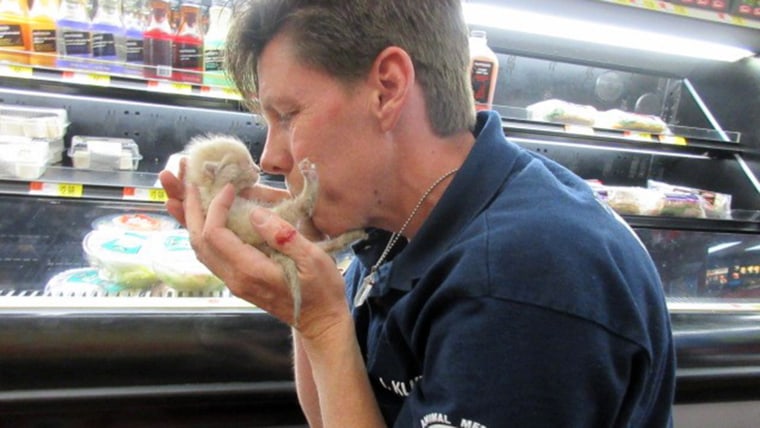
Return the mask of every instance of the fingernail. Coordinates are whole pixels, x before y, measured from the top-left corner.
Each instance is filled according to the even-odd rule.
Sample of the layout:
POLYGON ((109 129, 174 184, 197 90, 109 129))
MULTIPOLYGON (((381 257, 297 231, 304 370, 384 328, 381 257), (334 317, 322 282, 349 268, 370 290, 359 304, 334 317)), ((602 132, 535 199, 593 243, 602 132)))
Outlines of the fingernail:
POLYGON ((270 210, 260 207, 256 207, 251 210, 250 214, 250 218, 252 223, 257 226, 263 226, 270 220, 272 216, 272 212, 270 210))

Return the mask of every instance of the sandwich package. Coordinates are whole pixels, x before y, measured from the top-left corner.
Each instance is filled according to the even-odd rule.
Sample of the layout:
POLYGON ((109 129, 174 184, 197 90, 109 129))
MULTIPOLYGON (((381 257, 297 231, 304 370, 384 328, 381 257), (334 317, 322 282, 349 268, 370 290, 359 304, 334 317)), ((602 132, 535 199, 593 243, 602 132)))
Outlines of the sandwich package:
POLYGON ((530 105, 526 108, 528 114, 528 118, 531 120, 588 126, 593 126, 596 120, 597 110, 592 106, 576 104, 556 99, 550 99, 530 105))
POLYGON ((636 131, 657 134, 669 133, 667 125, 662 119, 656 116, 626 112, 618 109, 614 109, 598 113, 594 126, 598 128, 614 129, 636 131))

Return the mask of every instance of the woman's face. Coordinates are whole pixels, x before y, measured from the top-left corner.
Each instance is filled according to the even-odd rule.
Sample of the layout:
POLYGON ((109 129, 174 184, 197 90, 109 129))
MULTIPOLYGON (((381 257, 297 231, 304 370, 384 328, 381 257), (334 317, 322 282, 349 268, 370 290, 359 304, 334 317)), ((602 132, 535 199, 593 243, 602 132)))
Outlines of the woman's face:
POLYGON ((303 65, 297 58, 288 37, 279 34, 265 48, 260 58, 258 72, 259 82, 258 93, 263 115, 268 124, 267 139, 260 162, 263 170, 271 174, 283 175, 294 193, 301 190, 303 180, 297 165, 306 157, 316 166, 319 179, 319 196, 313 220, 318 229, 331 236, 356 228, 363 227, 367 213, 362 213, 370 204, 375 185, 371 178, 378 162, 373 146, 374 128, 369 109, 370 91, 360 82, 348 87, 325 73, 303 65))

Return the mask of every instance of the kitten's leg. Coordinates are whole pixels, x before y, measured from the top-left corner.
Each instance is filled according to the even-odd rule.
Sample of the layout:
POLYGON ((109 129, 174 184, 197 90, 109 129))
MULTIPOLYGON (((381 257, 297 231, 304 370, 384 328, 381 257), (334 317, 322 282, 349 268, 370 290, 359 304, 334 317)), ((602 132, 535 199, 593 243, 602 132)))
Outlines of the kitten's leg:
POLYGON ((304 185, 302 191, 295 197, 284 201, 272 208, 274 212, 290 223, 297 226, 299 221, 311 217, 316 204, 318 189, 318 180, 315 166, 306 159, 299 162, 299 168, 304 178, 304 185))
POLYGON ((350 231, 331 239, 319 242, 318 244, 320 248, 329 253, 334 253, 344 249, 354 242, 360 240, 366 239, 367 235, 363 230, 353 230, 355 231, 350 231))

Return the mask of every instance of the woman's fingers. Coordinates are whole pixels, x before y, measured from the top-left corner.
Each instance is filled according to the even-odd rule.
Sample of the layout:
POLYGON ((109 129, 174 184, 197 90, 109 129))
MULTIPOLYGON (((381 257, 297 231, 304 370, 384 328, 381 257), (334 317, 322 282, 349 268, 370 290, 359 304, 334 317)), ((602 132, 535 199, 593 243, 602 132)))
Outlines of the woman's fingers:
POLYGON ((168 170, 164 170, 159 173, 159 179, 163 188, 167 195, 166 207, 169 214, 173 216, 178 222, 184 226, 186 224, 183 203, 185 196, 185 192, 184 177, 186 169, 186 159, 180 160, 179 175, 175 177, 174 173, 168 170))

